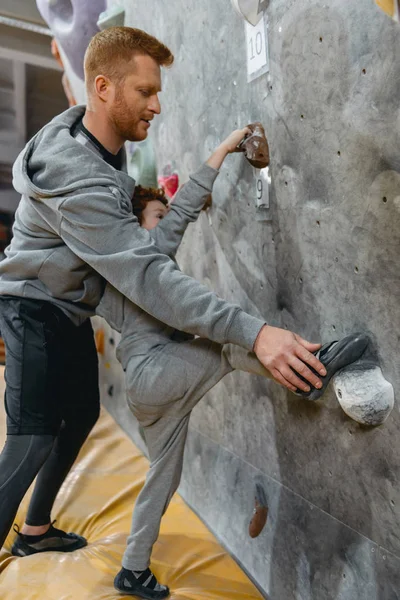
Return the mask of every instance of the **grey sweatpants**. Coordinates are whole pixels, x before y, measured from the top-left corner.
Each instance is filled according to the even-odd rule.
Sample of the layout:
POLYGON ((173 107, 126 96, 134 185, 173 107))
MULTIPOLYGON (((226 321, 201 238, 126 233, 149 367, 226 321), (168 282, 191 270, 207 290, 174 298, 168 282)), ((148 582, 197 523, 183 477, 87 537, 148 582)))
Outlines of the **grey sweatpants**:
POLYGON ((143 368, 143 363, 138 368, 138 360, 142 361, 144 357, 132 357, 126 370, 129 406, 142 426, 149 453, 150 466, 145 483, 137 499, 133 515, 131 531, 122 563, 125 568, 133 570, 144 570, 149 566, 152 548, 159 534, 161 518, 180 482, 185 444, 191 411, 203 396, 227 374, 236 369, 264 376, 270 377, 269 372, 263 367, 254 354, 238 346, 229 344, 222 346, 204 339, 197 339, 180 343, 171 342, 158 346, 143 368))

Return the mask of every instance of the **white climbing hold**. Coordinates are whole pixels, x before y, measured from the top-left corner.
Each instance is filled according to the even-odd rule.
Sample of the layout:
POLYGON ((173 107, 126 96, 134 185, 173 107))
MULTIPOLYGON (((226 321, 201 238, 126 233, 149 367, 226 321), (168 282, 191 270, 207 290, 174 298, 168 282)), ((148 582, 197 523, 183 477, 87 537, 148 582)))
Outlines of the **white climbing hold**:
POLYGON ((238 14, 241 16, 253 26, 257 25, 260 20, 262 16, 262 11, 264 3, 259 0, 231 0, 233 6, 238 14))
POLYGON ((333 378, 333 386, 337 399, 343 410, 349 417, 358 422, 365 425, 380 425, 386 420, 393 408, 394 404, 394 393, 393 386, 384 377, 379 366, 367 366, 361 369, 358 364, 356 368, 348 367, 338 372, 333 378))

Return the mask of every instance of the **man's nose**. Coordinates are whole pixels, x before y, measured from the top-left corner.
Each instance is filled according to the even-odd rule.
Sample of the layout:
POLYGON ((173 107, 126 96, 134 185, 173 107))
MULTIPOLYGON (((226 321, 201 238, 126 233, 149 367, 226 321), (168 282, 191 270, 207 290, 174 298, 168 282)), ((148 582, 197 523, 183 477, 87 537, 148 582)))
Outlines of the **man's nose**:
POLYGON ((161 107, 160 102, 157 95, 156 95, 152 97, 151 100, 150 104, 148 108, 154 113, 156 114, 160 114, 161 110, 161 107))

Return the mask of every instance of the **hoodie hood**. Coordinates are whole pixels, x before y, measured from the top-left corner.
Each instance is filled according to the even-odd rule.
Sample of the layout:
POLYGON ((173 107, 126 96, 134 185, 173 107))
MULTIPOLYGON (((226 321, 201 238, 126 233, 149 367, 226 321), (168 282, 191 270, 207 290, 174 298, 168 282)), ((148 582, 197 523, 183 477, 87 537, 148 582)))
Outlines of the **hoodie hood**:
POLYGON ((126 173, 115 169, 92 151, 78 142, 71 134, 71 127, 84 115, 86 107, 81 105, 71 108, 56 117, 36 134, 28 143, 18 156, 13 168, 13 185, 17 192, 36 199, 62 196, 87 187, 100 186, 117 186, 126 190, 129 196, 133 194, 135 183, 126 173))

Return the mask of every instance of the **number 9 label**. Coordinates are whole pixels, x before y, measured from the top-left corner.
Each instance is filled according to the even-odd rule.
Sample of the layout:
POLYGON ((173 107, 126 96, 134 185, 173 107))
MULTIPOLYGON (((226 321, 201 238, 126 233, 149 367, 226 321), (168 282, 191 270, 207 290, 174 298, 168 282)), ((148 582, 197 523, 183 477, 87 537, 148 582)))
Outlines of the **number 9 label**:
POLYGON ((269 199, 269 183, 270 185, 269 169, 267 166, 264 170, 263 168, 256 177, 256 208, 263 210, 268 210, 270 206, 269 199))

